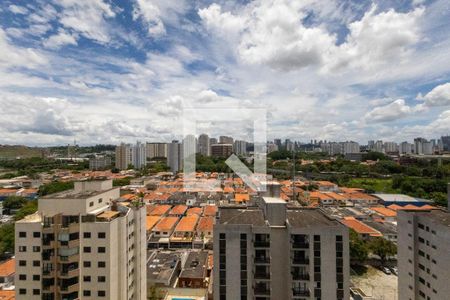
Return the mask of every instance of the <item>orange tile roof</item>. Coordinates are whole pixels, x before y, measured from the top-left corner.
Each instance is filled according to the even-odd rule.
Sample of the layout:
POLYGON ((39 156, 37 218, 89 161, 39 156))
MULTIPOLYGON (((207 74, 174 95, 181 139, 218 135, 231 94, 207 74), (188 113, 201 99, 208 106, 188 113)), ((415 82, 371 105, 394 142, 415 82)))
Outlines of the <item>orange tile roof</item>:
POLYGON ((197 230, 197 231, 204 232, 212 232, 214 223, 214 217, 201 217, 198 223, 197 230))
POLYGON ((235 201, 238 202, 246 202, 250 200, 250 198, 249 194, 238 193, 240 194, 235 194, 235 201))
POLYGON ((126 195, 122 195, 120 198, 127 200, 131 200, 137 197, 136 195, 132 194, 124 194, 126 195))
POLYGON ((396 211, 392 210, 388 208, 382 207, 373 207, 372 210, 380 214, 385 217, 396 217, 397 215, 396 211))
POLYGON ((192 207, 187 210, 186 215, 190 215, 195 214, 200 216, 202 213, 203 212, 203 208, 201 207, 192 207))
POLYGON ((150 212, 149 213, 147 209, 147 214, 150 215, 160 215, 158 216, 164 215, 171 209, 171 205, 154 205, 153 210, 152 208, 150 212))
POLYGON ((171 211, 170 210, 169 215, 182 215, 187 211, 188 207, 185 205, 181 205, 181 204, 173 207, 171 211))
POLYGON ((15 258, 12 258, 0 264, 0 277, 6 277, 11 275, 15 273, 15 258))
POLYGON ((146 230, 148 231, 152 230, 152 229, 160 219, 160 216, 146 216, 146 230))
POLYGON ((0 290, 0 300, 15 300, 15 291, 13 290, 0 290))
POLYGON ((316 183, 320 186, 336 186, 336 184, 329 181, 316 181, 316 183))
POLYGON ((206 216, 214 216, 216 215, 218 210, 217 206, 213 205, 208 205, 204 207, 204 210, 203 215, 206 216))
POLYGON ((329 200, 333 200, 333 198, 326 193, 324 193, 317 191, 313 191, 309 193, 310 198, 315 198, 321 200, 319 201, 329 200))
POLYGON ((375 197, 371 195, 365 193, 359 192, 353 192, 349 194, 350 196, 350 200, 359 200, 374 201, 378 201, 378 198, 375 197))
POLYGON ((168 231, 174 228, 179 219, 178 217, 163 217, 158 223, 157 225, 153 227, 152 231, 168 231))
POLYGON ((15 193, 18 191, 14 189, 0 189, 0 194, 6 194, 15 193))
POLYGON ((340 221, 346 226, 356 231, 357 233, 362 234, 367 234, 374 237, 381 236, 383 235, 378 231, 362 222, 357 220, 353 217, 344 217, 344 219, 340 221))
POLYGON ((389 209, 394 210, 394 211, 403 209, 403 207, 396 204, 392 204, 386 207, 389 209))
POLYGON ((194 231, 196 226, 199 219, 199 216, 195 214, 194 214, 187 216, 183 217, 177 225, 175 229, 176 232, 190 232, 194 231))
POLYGON ((340 187, 340 190, 346 193, 347 193, 363 192, 364 190, 365 189, 357 188, 352 188, 344 187, 340 187))
POLYGON ((234 189, 233 188, 229 186, 225 186, 223 190, 224 193, 233 193, 234 191, 234 189))
POLYGON ((339 194, 334 192, 330 192, 328 193, 327 194, 327 195, 338 201, 344 201, 348 200, 348 197, 345 196, 345 194, 339 194))

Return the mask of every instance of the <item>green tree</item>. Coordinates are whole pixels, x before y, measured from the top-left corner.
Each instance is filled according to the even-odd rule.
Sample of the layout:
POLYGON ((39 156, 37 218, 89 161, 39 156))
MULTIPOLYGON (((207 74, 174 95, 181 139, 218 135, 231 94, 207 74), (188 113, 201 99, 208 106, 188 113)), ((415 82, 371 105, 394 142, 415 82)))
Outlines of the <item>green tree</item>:
POLYGON ((350 255, 351 261, 359 264, 364 262, 367 259, 369 251, 368 247, 366 242, 360 238, 358 234, 352 229, 351 228, 349 233, 350 241, 350 255))
POLYGON ((0 255, 4 255, 6 251, 7 252, 14 252, 14 237, 15 233, 14 228, 14 223, 8 223, 10 224, 5 224, 0 226, 0 255))
POLYGON ((14 217, 14 221, 15 219, 16 221, 21 219, 28 215, 32 214, 36 212, 38 208, 38 202, 37 200, 33 200, 31 201, 27 201, 27 203, 18 210, 14 217))
POLYGON ((45 184, 39 187, 39 196, 44 196, 46 195, 55 193, 60 192, 74 188, 74 183, 72 182, 50 182, 52 183, 45 184))
POLYGON ((385 239, 381 237, 378 237, 370 241, 369 246, 369 247, 373 254, 375 254, 380 257, 382 263, 383 263, 387 260, 386 259, 396 254, 397 253, 397 249, 396 245, 392 242, 385 239))
POLYGON ((117 179, 113 179, 113 186, 125 186, 130 184, 130 178, 126 177, 126 178, 117 179))
POLYGON ((23 197, 19 196, 8 196, 3 202, 3 208, 10 210, 13 209, 18 209, 22 207, 27 201, 28 200, 23 197))

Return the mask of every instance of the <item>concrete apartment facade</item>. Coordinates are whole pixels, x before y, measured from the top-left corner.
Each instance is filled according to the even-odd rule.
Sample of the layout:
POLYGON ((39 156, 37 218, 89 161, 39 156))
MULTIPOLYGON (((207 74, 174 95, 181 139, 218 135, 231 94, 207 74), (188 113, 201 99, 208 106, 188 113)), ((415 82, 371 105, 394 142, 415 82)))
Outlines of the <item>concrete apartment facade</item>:
POLYGON ((450 286, 448 280, 450 276, 450 213, 442 210, 433 210, 429 211, 398 211, 398 268, 399 272, 398 289, 399 300, 427 299, 429 300, 448 299, 450 292, 450 286))
POLYGON ((214 228, 214 299, 222 300, 229 299, 319 299, 326 300, 349 299, 349 262, 348 231, 344 226, 317 210, 311 209, 289 208, 284 200, 277 198, 265 197, 258 201, 258 206, 245 208, 220 208, 217 222, 214 228))
POLYGON ((75 189, 47 196, 39 199, 38 212, 17 222, 15 230, 16 246, 16 299, 42 299, 46 300, 59 299, 94 299, 141 300, 146 299, 146 208, 138 203, 114 201, 120 197, 118 188, 112 188, 112 180, 98 181, 75 182, 75 189))

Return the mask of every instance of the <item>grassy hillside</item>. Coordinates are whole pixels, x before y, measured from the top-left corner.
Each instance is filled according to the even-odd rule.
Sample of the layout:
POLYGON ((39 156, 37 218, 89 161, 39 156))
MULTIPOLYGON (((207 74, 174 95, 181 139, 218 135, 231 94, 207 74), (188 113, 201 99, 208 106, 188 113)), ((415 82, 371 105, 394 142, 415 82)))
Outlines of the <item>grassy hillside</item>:
POLYGON ((40 157, 41 155, 41 149, 39 148, 32 148, 24 146, 20 146, 0 145, 0 159, 13 159, 17 157, 25 158, 36 157, 40 157))

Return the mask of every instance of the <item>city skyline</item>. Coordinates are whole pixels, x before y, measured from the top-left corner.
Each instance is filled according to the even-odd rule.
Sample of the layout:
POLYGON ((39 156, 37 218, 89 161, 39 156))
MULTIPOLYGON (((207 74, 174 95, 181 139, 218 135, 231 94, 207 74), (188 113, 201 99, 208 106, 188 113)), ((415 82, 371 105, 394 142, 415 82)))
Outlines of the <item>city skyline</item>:
MULTIPOLYGON (((75 137, 81 144, 112 143, 141 139, 162 139, 169 142, 180 130, 181 107, 223 107, 264 108, 268 109, 268 138, 282 136, 297 140, 319 139, 364 141, 376 136, 384 140, 411 140, 424 132, 433 136, 447 135, 450 122, 449 43, 449 10, 447 1, 415 1, 396 3, 385 1, 358 3, 351 1, 314 1, 306 3, 295 1, 163 1, 107 2, 102 0, 49 2, 37 0, 19 4, 7 0, 0 13, 0 49, 4 55, 0 59, 1 88, 0 93, 0 113, 9 117, 0 119, 0 144, 54 145, 71 143, 75 137)), ((243 132, 244 126, 228 122, 215 125, 213 135, 243 132)))

